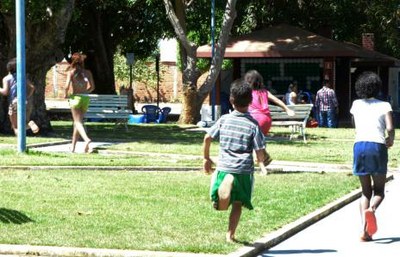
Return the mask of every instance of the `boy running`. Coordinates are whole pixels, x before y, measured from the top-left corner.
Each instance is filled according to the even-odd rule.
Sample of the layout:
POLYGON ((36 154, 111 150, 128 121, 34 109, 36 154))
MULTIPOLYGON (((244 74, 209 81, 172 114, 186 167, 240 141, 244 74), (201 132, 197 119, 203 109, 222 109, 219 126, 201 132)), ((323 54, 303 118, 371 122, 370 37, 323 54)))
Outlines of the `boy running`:
POLYGON ((227 242, 235 242, 235 232, 239 222, 243 206, 251 210, 253 209, 251 198, 254 180, 254 166, 253 151, 255 151, 258 163, 264 166, 264 161, 268 160, 265 148, 265 143, 264 136, 256 120, 251 117, 248 111, 248 107, 252 100, 252 90, 251 86, 242 80, 237 80, 232 83, 230 94, 230 101, 234 108, 234 111, 221 117, 210 129, 204 137, 203 148, 204 161, 203 166, 206 173, 212 173, 212 162, 209 152, 212 139, 219 139, 220 144, 219 159, 215 174, 213 174, 210 193, 214 208, 217 210, 226 210, 232 205, 226 237, 227 242))

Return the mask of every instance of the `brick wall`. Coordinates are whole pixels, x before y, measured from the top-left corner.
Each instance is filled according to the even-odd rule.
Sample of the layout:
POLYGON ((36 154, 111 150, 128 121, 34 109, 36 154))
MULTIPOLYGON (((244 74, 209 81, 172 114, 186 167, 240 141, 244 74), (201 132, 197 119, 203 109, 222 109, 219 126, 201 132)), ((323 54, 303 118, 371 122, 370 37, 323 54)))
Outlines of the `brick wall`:
MULTIPOLYGON (((182 75, 175 63, 171 62, 161 63, 160 72, 159 95, 159 102, 175 102, 180 101, 181 97, 182 79, 182 75)), ((46 78, 45 99, 58 99, 63 98, 67 72, 66 70, 69 66, 68 62, 64 61, 59 63, 48 71, 46 78), (55 79, 56 83, 53 82, 55 79)), ((134 96, 136 102, 143 102, 145 103, 157 101, 157 93, 156 86, 148 86, 144 83, 138 81, 134 81, 134 96)), ((117 90, 119 91, 117 84, 117 90)))
POLYGON ((58 63, 50 69, 47 73, 46 77, 45 98, 63 98, 64 96, 64 90, 66 81, 67 73, 67 68, 69 67, 69 63, 65 61, 58 63), (56 81, 55 85, 54 86, 54 81, 56 81))
MULTIPOLYGON (((162 63, 160 69, 159 95, 159 102, 173 102, 180 101, 182 89, 182 75, 175 63, 162 63)), ((134 87, 134 94, 136 102, 157 102, 157 86, 147 86, 146 84, 136 81, 135 80, 134 87)))
POLYGON ((374 48, 374 41, 375 43, 374 37, 374 33, 362 33, 362 45, 365 49, 372 50, 373 52, 374 48))

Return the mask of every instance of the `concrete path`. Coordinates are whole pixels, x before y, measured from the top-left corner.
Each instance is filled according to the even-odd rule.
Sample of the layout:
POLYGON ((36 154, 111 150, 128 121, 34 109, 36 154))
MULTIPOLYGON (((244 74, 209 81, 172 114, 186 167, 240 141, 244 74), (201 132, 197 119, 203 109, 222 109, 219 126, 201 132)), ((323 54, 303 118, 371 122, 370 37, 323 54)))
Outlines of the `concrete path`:
MULTIPOLYGON (((36 151, 37 150, 45 152, 62 152, 66 153, 70 152, 71 145, 70 141, 69 143, 55 144, 47 144, 43 146, 39 146, 33 147, 36 151)), ((90 142, 90 147, 95 150, 99 148, 105 147, 116 144, 117 143, 107 142, 90 142)), ((85 146, 83 141, 79 141, 76 146, 75 153, 84 153, 84 148, 85 146)))
POLYGON ((378 209, 376 213, 378 224, 378 232, 373 236, 374 240, 370 242, 360 242, 359 238, 361 229, 361 225, 358 204, 358 200, 353 202, 300 232, 292 237, 258 255, 258 257, 275 257, 288 256, 293 257, 298 256, 327 257, 331 256, 352 257, 376 257, 378 256, 391 257, 399 256, 400 250, 400 172, 394 172, 394 179, 387 184, 386 191, 386 198, 378 209))

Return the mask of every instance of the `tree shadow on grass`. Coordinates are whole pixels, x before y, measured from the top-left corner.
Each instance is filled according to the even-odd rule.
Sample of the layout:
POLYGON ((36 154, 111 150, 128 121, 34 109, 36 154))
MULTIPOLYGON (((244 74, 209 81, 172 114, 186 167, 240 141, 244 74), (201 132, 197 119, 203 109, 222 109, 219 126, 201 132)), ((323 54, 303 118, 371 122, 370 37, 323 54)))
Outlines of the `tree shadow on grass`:
POLYGON ((167 144, 172 143, 179 143, 185 145, 189 145, 202 142, 204 137, 205 131, 188 131, 186 127, 182 127, 178 125, 170 124, 148 124, 130 125, 128 131, 125 131, 125 128, 120 128, 117 133, 114 131, 114 127, 110 124, 106 125, 96 123, 87 125, 87 131, 93 141, 98 141, 129 142, 136 141, 159 144, 163 143, 167 144))
POLYGON ((18 211, 4 208, 0 208, 0 221, 1 223, 10 224, 22 224, 32 222, 34 222, 34 220, 33 220, 27 216, 25 214, 18 211))

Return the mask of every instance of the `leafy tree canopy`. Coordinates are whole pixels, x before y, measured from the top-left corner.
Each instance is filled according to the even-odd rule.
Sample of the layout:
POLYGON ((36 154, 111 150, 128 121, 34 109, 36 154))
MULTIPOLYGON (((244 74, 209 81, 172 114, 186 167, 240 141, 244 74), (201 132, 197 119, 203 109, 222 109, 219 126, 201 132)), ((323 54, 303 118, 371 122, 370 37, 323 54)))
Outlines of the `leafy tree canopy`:
POLYGON ((396 15, 399 11, 399 0, 389 0, 385 1, 377 0, 322 0, 318 1, 306 0, 277 0, 273 1, 255 0, 250 1, 240 1, 237 8, 240 13, 236 20, 237 28, 233 33, 241 34, 250 32, 255 29, 259 29, 264 27, 282 23, 286 23, 296 26, 327 36, 331 35, 333 39, 361 44, 361 34, 367 32, 371 32, 375 34, 375 42, 376 50, 394 56, 400 57, 399 32, 398 26, 400 18, 396 15))
POLYGON ((73 17, 67 32, 67 36, 65 48, 68 53, 70 45, 74 50, 84 51, 88 51, 97 43, 96 36, 92 34, 93 30, 92 26, 100 26, 98 32, 100 32, 108 47, 115 51, 118 45, 121 49, 122 53, 130 52, 134 52, 137 58, 144 58, 151 54, 157 47, 157 43, 160 38, 165 37, 170 28, 162 8, 155 1, 141 0, 77 0, 73 17), (92 21, 97 23, 93 25, 92 21))

